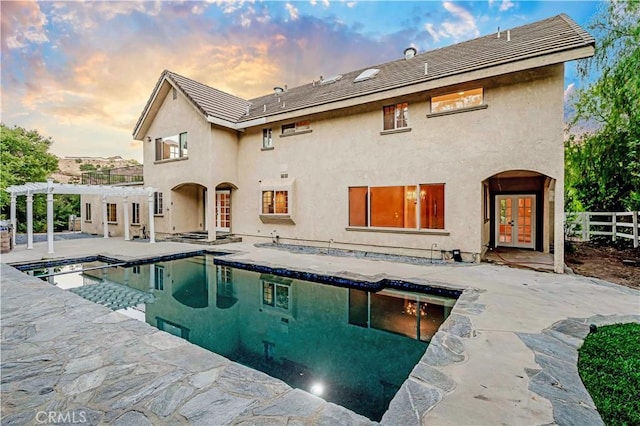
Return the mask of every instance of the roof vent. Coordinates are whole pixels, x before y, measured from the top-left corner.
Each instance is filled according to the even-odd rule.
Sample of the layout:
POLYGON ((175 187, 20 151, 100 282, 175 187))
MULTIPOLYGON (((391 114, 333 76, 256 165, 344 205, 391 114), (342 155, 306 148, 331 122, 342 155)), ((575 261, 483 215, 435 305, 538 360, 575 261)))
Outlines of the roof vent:
POLYGON ((510 41, 511 39, 510 34, 510 30, 507 30, 507 41, 510 41))
POLYGON ((283 91, 284 91, 282 87, 275 86, 273 90, 274 90, 274 94, 278 95, 279 94, 283 93, 283 91))
POLYGON ((417 53, 417 49, 413 47, 409 47, 404 50, 404 56, 405 60, 408 60, 414 57, 417 53))
POLYGON ((320 83, 322 85, 334 83, 341 79, 342 77, 342 75, 333 75, 335 76, 331 76, 325 79, 322 79, 320 83))
POLYGON ((354 80, 354 82, 358 82, 368 80, 374 77, 381 70, 373 68, 372 69, 368 69, 360 73, 354 80))
POLYGON ((424 74, 427 75, 428 73, 428 64, 426 61, 424 64, 424 74))

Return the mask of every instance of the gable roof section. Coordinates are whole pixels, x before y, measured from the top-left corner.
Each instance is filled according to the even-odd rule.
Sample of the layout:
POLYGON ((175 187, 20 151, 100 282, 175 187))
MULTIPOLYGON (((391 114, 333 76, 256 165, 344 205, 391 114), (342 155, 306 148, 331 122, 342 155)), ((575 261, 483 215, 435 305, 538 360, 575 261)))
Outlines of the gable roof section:
POLYGON ((499 39, 496 33, 457 44, 418 54, 408 60, 402 59, 345 73, 338 81, 328 84, 312 83, 291 89, 277 96, 272 94, 259 97, 251 100, 252 105, 249 115, 242 116, 242 121, 279 114, 285 112, 415 84, 440 79, 445 77, 546 55, 594 45, 596 40, 566 15, 562 14, 557 16, 509 30, 509 41, 506 30, 502 31, 499 39), (380 70, 373 78, 359 82, 353 82, 360 73, 369 68, 376 68, 380 70), (425 62, 428 68, 425 75, 425 62))
POLYGON ((133 132, 135 138, 142 128, 145 121, 150 118, 150 114, 154 111, 153 105, 157 102, 162 102, 167 94, 161 95, 163 84, 166 80, 173 86, 177 88, 193 105, 198 110, 203 114, 206 119, 214 118, 227 122, 236 123, 244 113, 245 115, 250 102, 243 99, 182 76, 164 69, 141 115, 138 120, 133 132))
MULTIPOLYGON (((410 59, 401 59, 344 73, 341 78, 327 84, 311 83, 293 88, 276 95, 272 93, 247 101, 168 71, 163 72, 134 130, 134 138, 138 134, 156 98, 161 91, 162 83, 165 79, 180 89, 208 121, 237 129, 243 129, 257 123, 262 123, 268 117, 298 110, 422 83, 436 81, 447 77, 545 56, 595 46, 595 39, 566 15, 562 14, 551 18, 501 32, 500 37, 495 33, 486 36, 419 54, 410 59), (355 82, 356 77, 366 70, 373 68, 380 70, 371 79, 355 82)), ((570 58, 592 56, 592 50, 570 58)), ((564 61, 560 58, 556 63, 564 61)))

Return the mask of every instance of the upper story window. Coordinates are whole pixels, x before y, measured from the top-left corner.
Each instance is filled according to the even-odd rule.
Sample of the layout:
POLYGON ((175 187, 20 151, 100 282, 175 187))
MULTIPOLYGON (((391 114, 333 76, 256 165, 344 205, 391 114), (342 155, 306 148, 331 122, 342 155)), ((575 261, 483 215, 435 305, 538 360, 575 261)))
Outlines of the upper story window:
POLYGON ((170 159, 186 158, 188 155, 187 132, 162 138, 156 138, 155 143, 155 160, 158 161, 170 159))
POLYGON ((282 135, 293 134, 295 133, 309 131, 310 129, 310 120, 305 120, 293 123, 282 125, 282 135))
POLYGON ((269 149, 273 148, 272 128, 268 128, 262 130, 263 134, 262 141, 262 148, 265 149, 269 149))
POLYGON ((383 109, 383 130, 390 130, 406 128, 408 127, 408 103, 402 103, 394 105, 386 106, 383 109))
POLYGON ((162 215, 163 213, 163 193, 161 192, 154 192, 154 215, 162 215))
POLYGON ((431 98, 431 114, 479 106, 483 104, 484 101, 483 96, 483 88, 475 88, 477 89, 472 89, 439 96, 435 96, 431 98))
POLYGON ((374 187, 349 187, 349 226, 366 227, 378 227, 416 229, 444 229, 444 216, 445 212, 444 203, 444 184, 419 184, 421 185, 374 187))
POLYGON ((262 191, 262 214, 289 214, 289 192, 286 190, 281 190, 277 191, 273 190, 266 191, 262 191))
POLYGON ((107 206, 107 222, 109 222, 113 223, 117 222, 117 205, 114 203, 108 203, 107 206))

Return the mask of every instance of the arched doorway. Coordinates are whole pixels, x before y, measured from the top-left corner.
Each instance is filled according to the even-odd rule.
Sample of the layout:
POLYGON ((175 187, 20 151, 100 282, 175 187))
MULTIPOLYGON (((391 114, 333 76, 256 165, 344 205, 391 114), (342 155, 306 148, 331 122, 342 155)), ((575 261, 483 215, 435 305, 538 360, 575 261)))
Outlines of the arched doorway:
POLYGON ((503 247, 535 250, 540 252, 549 253, 554 243, 555 233, 554 227, 556 210, 555 179, 541 173, 529 170, 509 170, 494 174, 483 182, 483 204, 485 223, 483 231, 483 244, 488 247, 503 247))
POLYGON ((216 186, 215 195, 215 228, 216 234, 227 234, 231 233, 232 221, 232 210, 231 199, 232 191, 238 187, 228 182, 224 182, 216 186))
POLYGON ((171 221, 171 233, 204 232, 208 230, 207 215, 207 188, 197 183, 182 183, 172 188, 171 193, 171 206, 169 206, 171 221))

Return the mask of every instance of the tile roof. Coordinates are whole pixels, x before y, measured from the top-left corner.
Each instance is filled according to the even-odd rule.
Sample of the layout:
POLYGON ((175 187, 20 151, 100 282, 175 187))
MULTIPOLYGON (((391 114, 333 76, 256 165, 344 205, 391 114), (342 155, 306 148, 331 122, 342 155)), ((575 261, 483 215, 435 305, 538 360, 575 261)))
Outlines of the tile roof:
POLYGON ((250 100, 252 104, 249 115, 244 115, 240 121, 243 121, 325 103, 438 79, 448 76, 554 53, 578 48, 594 44, 596 40, 566 15, 562 14, 557 16, 509 30, 510 40, 507 40, 507 31, 502 31, 499 39, 496 33, 457 44, 418 54, 408 60, 402 59, 349 72, 343 74, 341 79, 333 83, 322 85, 316 82, 293 88, 278 96, 273 93, 250 100), (357 82, 353 81, 363 70, 375 67, 380 70, 376 76, 368 80, 357 82), (425 63, 428 63, 428 72, 425 76, 425 63))
POLYGON ((278 95, 271 93, 248 101, 166 70, 162 74, 135 127, 134 134, 138 131, 165 77, 173 82, 205 116, 209 116, 239 124, 251 120, 383 91, 440 79, 445 77, 537 57, 594 45, 595 39, 566 15, 562 14, 557 16, 509 30, 509 40, 505 29, 497 38, 497 33, 415 55, 412 59, 401 59, 345 73, 337 81, 327 84, 311 83, 289 89, 278 95), (360 82, 353 81, 363 71, 371 68, 380 69, 374 77, 360 82), (425 63, 429 65, 425 76, 425 63))

